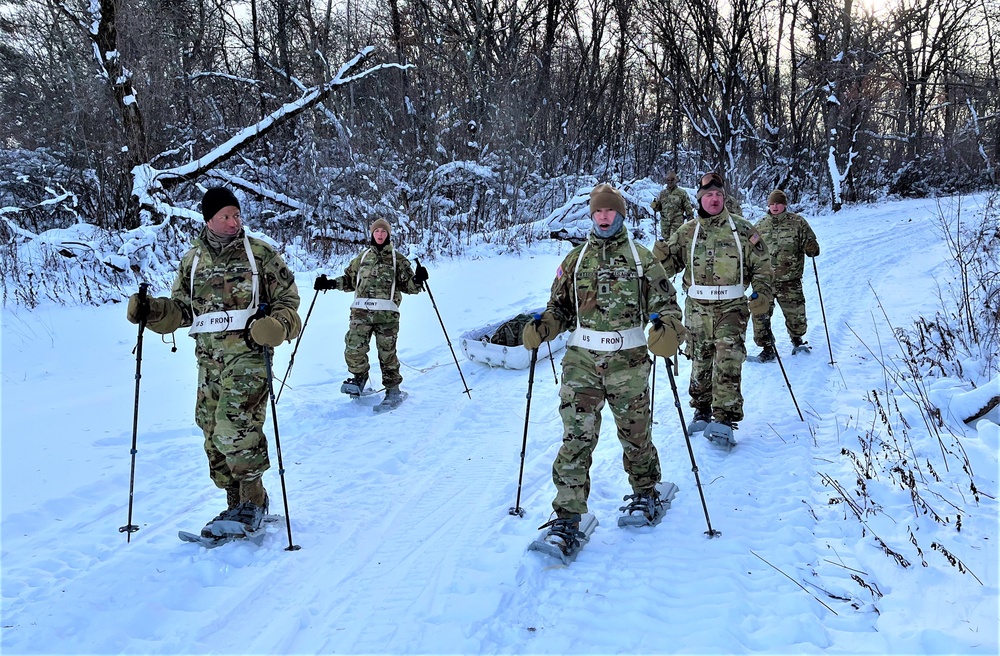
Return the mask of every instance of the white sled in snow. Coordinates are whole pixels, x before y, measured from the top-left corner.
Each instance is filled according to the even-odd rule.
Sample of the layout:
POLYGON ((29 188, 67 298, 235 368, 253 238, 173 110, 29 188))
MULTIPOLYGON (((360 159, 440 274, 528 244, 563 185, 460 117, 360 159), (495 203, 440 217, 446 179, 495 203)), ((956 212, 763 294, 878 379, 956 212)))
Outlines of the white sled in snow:
MULTIPOLYGON (((496 367, 501 367, 509 369, 526 369, 530 366, 531 352, 522 345, 521 332, 525 323, 535 314, 541 314, 545 308, 538 308, 483 327, 467 331, 460 335, 461 347, 468 360, 496 367)), ((569 332, 563 332, 550 341, 542 344, 538 350, 538 361, 549 358, 550 352, 554 354, 564 348, 569 336, 569 332)))

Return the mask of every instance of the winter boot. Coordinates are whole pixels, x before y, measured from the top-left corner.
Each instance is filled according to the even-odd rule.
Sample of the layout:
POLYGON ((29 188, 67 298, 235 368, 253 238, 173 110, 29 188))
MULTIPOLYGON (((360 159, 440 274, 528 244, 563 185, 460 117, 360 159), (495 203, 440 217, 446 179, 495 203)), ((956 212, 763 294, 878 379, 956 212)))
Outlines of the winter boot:
POLYGON ((368 380, 368 373, 363 373, 361 374, 355 374, 344 381, 340 391, 354 397, 360 396, 364 390, 368 380))
POLYGON ((618 522, 618 526, 645 526, 658 524, 667 509, 660 499, 660 494, 657 488, 649 490, 624 496, 622 500, 629 502, 618 509, 623 513, 618 522))
POLYGON ((805 352, 807 353, 811 351, 811 347, 809 346, 807 341, 798 336, 791 336, 791 342, 793 346, 792 353, 793 355, 801 352, 805 352))
POLYGON ((711 411, 709 410, 696 409, 694 415, 692 422, 688 426, 688 432, 693 433, 703 431, 711 420, 711 411))
POLYGON ((225 488, 227 496, 227 508, 206 524, 201 531, 202 537, 213 537, 214 535, 211 530, 211 526, 215 521, 228 519, 240 502, 240 487, 238 483, 229 486, 225 488))
POLYGON ((580 541, 586 537, 580 530, 581 514, 574 514, 569 516, 556 518, 547 524, 548 530, 543 540, 559 548, 565 556, 577 551, 582 545, 580 541))
POLYGON ((777 356, 776 350, 772 342, 772 344, 765 345, 762 350, 757 357, 758 361, 763 363, 766 362, 770 362, 775 360, 777 356))
POLYGON ((239 499, 240 503, 250 503, 260 506, 267 507, 267 494, 262 482, 262 478, 259 476, 252 479, 245 479, 239 483, 239 499))
POLYGON ((249 502, 242 502, 226 518, 215 521, 205 528, 210 529, 210 534, 205 537, 226 538, 242 538, 260 530, 266 515, 266 508, 249 502))
POLYGON ((240 499, 240 487, 238 483, 234 483, 226 488, 227 498, 227 509, 230 510, 234 509, 239 505, 240 499))
POLYGON ((269 509, 269 497, 259 478, 248 481, 243 481, 241 485, 241 495, 244 500, 239 503, 235 509, 228 511, 225 517, 213 521, 207 528, 211 537, 242 537, 258 531, 262 526, 269 509))
POLYGON ((400 390, 398 385, 396 386, 387 387, 385 393, 384 402, 391 403, 395 403, 401 400, 402 394, 400 390))

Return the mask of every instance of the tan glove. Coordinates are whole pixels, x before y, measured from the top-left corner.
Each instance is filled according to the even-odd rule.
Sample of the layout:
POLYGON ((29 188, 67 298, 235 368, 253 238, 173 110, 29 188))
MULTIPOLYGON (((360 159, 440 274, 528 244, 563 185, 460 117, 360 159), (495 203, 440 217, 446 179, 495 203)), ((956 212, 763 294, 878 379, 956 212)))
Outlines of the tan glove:
POLYGON ((150 302, 158 299, 146 297, 144 303, 140 303, 139 293, 136 293, 130 296, 127 306, 127 317, 128 321, 134 324, 138 324, 142 321, 148 321, 150 310, 150 302))
POLYGON ((679 321, 672 317, 667 317, 660 320, 654 320, 647 339, 648 350, 658 357, 671 358, 678 352, 679 345, 685 341, 687 331, 679 321))
POLYGON ((669 254, 666 241, 661 239, 657 239, 654 244, 653 253, 655 261, 656 261, 662 264, 667 258, 669 254))
POLYGON ((803 249, 806 256, 811 257, 817 257, 820 253, 820 248, 818 242, 812 241, 806 244, 803 249))
POLYGON ((559 331, 559 325, 558 321, 553 313, 547 310, 543 312, 539 321, 530 322, 526 324, 522 332, 522 341, 525 348, 529 350, 537 349, 544 342, 549 341, 555 337, 559 331))
POLYGON ((749 302, 749 309, 752 314, 758 316, 766 315, 770 311, 773 301, 771 294, 754 292, 751 296, 749 302))
MULTIPOLYGON (((150 328, 154 328, 159 324, 163 323, 166 318, 172 318, 174 308, 172 301, 169 297, 147 297, 145 307, 139 302, 139 293, 130 296, 127 308, 127 318, 132 324, 137 324, 144 319, 150 328)), ((173 332, 177 326, 175 326, 169 330, 156 332, 173 332)), ((176 312, 178 319, 180 313, 176 312)))
POLYGON ((279 320, 270 316, 266 316, 258 319, 251 324, 250 333, 251 339, 260 346, 277 347, 286 340, 287 332, 284 326, 279 320))

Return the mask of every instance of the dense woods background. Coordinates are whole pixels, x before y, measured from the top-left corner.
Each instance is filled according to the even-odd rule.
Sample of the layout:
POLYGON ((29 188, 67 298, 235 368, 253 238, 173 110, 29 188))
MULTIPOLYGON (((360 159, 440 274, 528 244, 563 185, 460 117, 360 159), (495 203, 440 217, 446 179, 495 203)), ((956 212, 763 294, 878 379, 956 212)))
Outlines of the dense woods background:
POLYGON ((388 217, 409 242, 432 241, 431 233, 447 233, 446 249, 459 250, 465 235, 502 230, 542 219, 595 179, 624 184, 676 170, 688 188, 705 169, 723 170, 736 198, 758 204, 774 186, 785 188, 793 202, 839 207, 841 203, 977 189, 996 184, 1000 122, 1000 0, 907 0, 868 4, 851 0, 428 0, 23 0, 0 4, 0 104, 5 125, 0 153, 0 234, 6 241, 84 222, 115 232, 191 219, 205 184, 226 183, 241 189, 269 234, 284 242, 298 235, 306 252, 337 251, 376 216, 388 217))

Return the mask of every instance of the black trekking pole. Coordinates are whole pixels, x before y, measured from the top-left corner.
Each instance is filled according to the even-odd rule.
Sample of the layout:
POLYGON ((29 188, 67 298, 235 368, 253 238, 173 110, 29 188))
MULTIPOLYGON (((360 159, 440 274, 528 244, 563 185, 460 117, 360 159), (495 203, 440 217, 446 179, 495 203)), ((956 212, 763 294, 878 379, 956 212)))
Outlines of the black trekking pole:
MULTIPOLYGON (((667 369, 668 375, 680 421, 682 431, 685 438, 692 466, 692 471, 694 475, 699 493, 705 516, 708 529, 705 533, 709 538, 718 537, 722 535, 721 531, 713 529, 710 520, 707 504, 705 499, 693 450, 685 419, 683 413, 678 391, 672 369, 668 364, 667 369)), ((653 313, 650 318, 655 328, 658 328, 663 325, 658 313, 653 313)))
MULTIPOLYGON (((465 387, 464 391, 471 400, 471 392, 465 380, 456 355, 442 319, 433 296, 426 280, 420 285, 426 290, 428 294, 447 341, 450 350, 461 378, 462 382, 465 387)), ((416 265, 420 266, 419 259, 415 258, 416 265)))
POLYGON ((290 545, 283 550, 294 551, 301 549, 300 545, 296 545, 293 543, 285 479, 276 411, 276 400, 273 388, 272 377, 272 365, 271 348, 266 346, 258 346, 251 340, 249 332, 253 322, 268 315, 270 310, 266 303, 262 303, 255 314, 248 320, 244 333, 244 338, 248 346, 253 350, 258 348, 262 350, 265 362, 268 389, 275 441, 275 445, 278 462, 278 471, 281 484, 282 496, 285 513, 287 533, 290 545))
POLYGON ((136 354, 136 362, 134 408, 131 450, 131 462, 127 524, 119 528, 119 532, 124 532, 127 536, 127 543, 130 543, 131 534, 139 530, 139 526, 132 523, 135 472, 137 448, 137 427, 138 417, 143 335, 149 310, 149 306, 147 297, 148 283, 140 283, 138 294, 139 311, 140 317, 136 346, 134 350, 136 354))
POLYGON ((798 405, 793 391, 779 353, 777 348, 774 348, 775 356, 780 367, 787 387, 798 414, 800 421, 804 421, 804 418, 798 405))
MULTIPOLYGON (((520 467, 515 506, 509 509, 509 514, 523 517, 525 513, 519 504, 521 495, 526 449, 534 374, 537 361, 538 347, 531 350, 528 385, 526 397, 527 400, 526 405, 524 429, 520 457, 520 467)), ((540 316, 536 314, 534 322, 536 329, 540 322, 540 316)))
POLYGON ((547 345, 549 353, 550 361, 554 378, 554 384, 559 385, 558 377, 555 366, 553 353, 551 347, 551 343, 547 341, 547 345))
POLYGON ((287 379, 294 364, 296 354, 300 344, 311 314, 319 293, 317 289, 307 312, 306 318, 302 326, 289 361, 288 367, 281 383, 275 402, 279 401, 287 379))
POLYGON ((830 357, 830 361, 829 363, 832 367, 835 363, 834 357, 832 351, 832 345, 830 340, 824 306, 816 262, 814 257, 810 260, 812 260, 819 298, 825 331, 830 357))
MULTIPOLYGON (((772 343, 777 361, 781 370, 787 387, 798 414, 800 421, 804 421, 804 418, 795 398, 793 390, 784 367, 778 350, 774 344, 773 334, 772 337, 772 343)), ((753 292, 750 298, 754 300, 758 296, 757 292, 753 292)))

